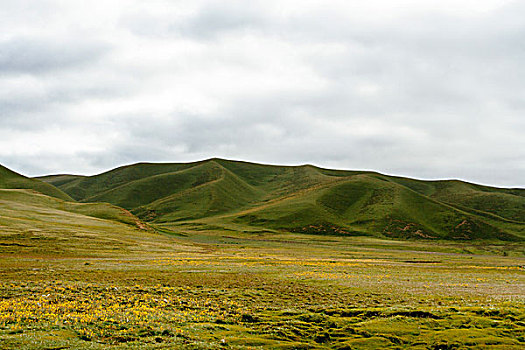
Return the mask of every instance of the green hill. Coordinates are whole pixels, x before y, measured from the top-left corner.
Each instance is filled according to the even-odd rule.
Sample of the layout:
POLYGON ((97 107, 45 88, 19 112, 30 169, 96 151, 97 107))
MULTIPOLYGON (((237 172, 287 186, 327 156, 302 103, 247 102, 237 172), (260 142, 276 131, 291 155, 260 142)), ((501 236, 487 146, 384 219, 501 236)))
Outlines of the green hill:
POLYGON ((29 190, 13 189, 0 189, 0 255, 4 257, 11 256, 25 256, 34 257, 55 255, 60 257, 91 256, 116 256, 128 254, 132 252, 173 251, 177 246, 176 242, 163 235, 156 234, 149 230, 139 229, 138 221, 134 216, 122 209, 106 204, 95 203, 83 204, 64 201, 29 190))
POLYGON ((45 182, 34 179, 28 178, 9 169, 1 165, 0 166, 0 189, 28 189, 36 191, 49 196, 65 200, 72 200, 72 198, 68 195, 56 187, 49 184, 45 182))
POLYGON ((35 179, 31 179, 26 177, 0 165, 0 200, 11 203, 12 207, 17 202, 19 208, 29 207, 54 209, 66 212, 79 214, 96 218, 109 220, 127 224, 132 226, 145 227, 145 225, 135 216, 128 211, 108 203, 77 203, 68 195, 56 187, 67 183, 68 178, 77 178, 77 176, 67 175, 53 176, 45 177, 49 183, 35 179))
POLYGON ((70 182, 81 178, 85 178, 85 176, 75 175, 50 175, 46 176, 43 176, 34 178, 43 181, 57 187, 62 186, 70 182))
POLYGON ((299 166, 275 166, 218 159, 212 159, 193 163, 165 164, 141 163, 118 168, 99 175, 87 177, 67 175, 40 178, 54 185, 75 199, 84 202, 106 202, 126 208, 144 220, 160 225, 206 227, 257 232, 262 230, 344 235, 371 235, 384 237, 430 239, 487 239, 522 240, 525 236, 525 190, 496 188, 457 181, 424 181, 383 175, 373 172, 324 169, 309 165, 299 166))
MULTIPOLYGON (((108 203, 77 203, 70 196, 48 183, 35 179, 29 179, 0 165, 0 256, 45 256, 54 255, 62 257, 91 256, 109 256, 124 255, 133 252, 171 252, 179 246, 172 238, 154 233, 149 227, 129 211, 108 203)), ((47 181, 57 186, 65 185, 70 180, 75 180, 82 177, 66 175, 45 177, 47 181)))

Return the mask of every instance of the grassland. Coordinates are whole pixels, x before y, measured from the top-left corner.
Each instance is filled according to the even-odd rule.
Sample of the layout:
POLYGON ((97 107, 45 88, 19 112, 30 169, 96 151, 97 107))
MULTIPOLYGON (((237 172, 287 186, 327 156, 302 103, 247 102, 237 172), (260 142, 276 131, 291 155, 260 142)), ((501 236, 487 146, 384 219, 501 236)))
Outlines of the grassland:
MULTIPOLYGON (((371 199, 359 193, 377 190, 375 180, 407 197, 404 209, 432 224, 431 210, 424 210, 430 202, 438 217, 451 207, 432 197, 452 197, 465 186, 462 209, 452 209, 485 223, 497 222, 519 238, 520 214, 519 190, 482 190, 465 183, 424 183, 406 179, 370 180, 357 173, 330 180, 330 185, 318 185, 318 168, 284 169, 263 168, 269 173, 283 171, 280 177, 304 177, 302 181, 263 181, 257 186, 261 173, 232 162, 231 175, 214 164, 203 163, 206 176, 192 165, 173 165, 172 173, 160 174, 157 166, 132 167, 119 170, 104 180, 109 183, 120 177, 126 191, 106 190, 104 196, 117 195, 144 209, 157 194, 149 188, 153 177, 159 187, 167 177, 188 192, 163 193, 157 205, 173 206, 172 194, 182 202, 176 211, 167 210, 165 215, 137 217, 120 207, 102 203, 80 203, 35 192, 31 186, 43 186, 13 176, 10 181, 24 181, 26 189, 0 189, 0 349, 406 349, 524 349, 525 343, 525 247, 521 239, 500 240, 490 236, 473 239, 423 239, 397 240, 392 237, 359 236, 347 233, 358 225, 337 226, 317 221, 311 230, 284 230, 267 223, 284 213, 320 219, 315 210, 303 211, 302 203, 331 207, 335 213, 355 212, 354 202, 376 214, 380 222, 385 203, 364 205, 371 199), (177 211, 191 213, 192 208, 203 216, 177 219, 177 211), (201 201, 207 196, 192 197, 193 192, 208 191, 210 202, 201 201), (131 188, 141 188, 146 194, 133 198, 131 188), (481 192, 501 205, 491 208, 481 192), (137 179, 131 181, 119 171, 131 171, 137 179), (509 197, 519 202, 511 205, 506 202, 509 197), (335 226, 339 232, 325 231, 335 226), (129 197, 120 195, 130 189, 129 197), (235 186, 237 192, 226 192, 235 186)), ((88 180, 103 188, 99 178, 62 176, 47 178, 61 188, 69 183, 88 180)), ((338 220, 346 216, 329 216, 338 220)))
POLYGON ((162 246, 137 245, 133 250, 115 252, 110 249, 84 250, 79 243, 71 243, 65 256, 28 254, 24 247, 0 247, 0 347, 7 349, 111 348, 120 349, 164 348, 241 349, 271 348, 290 349, 367 349, 388 348, 443 349, 468 348, 522 349, 525 344, 524 269, 523 247, 515 244, 470 246, 448 243, 432 245, 428 243, 385 241, 374 238, 325 237, 287 234, 283 235, 262 234, 258 236, 200 231, 187 236, 161 237, 162 246), (173 246, 171 251, 159 251, 173 246))
POLYGON ((155 234, 152 230, 127 211, 107 204, 97 203, 81 204, 61 200, 28 190, 10 190, 0 189, 0 253, 5 254, 16 254, 25 256, 50 258, 51 257, 111 255, 125 255, 137 249, 167 252, 177 248, 166 237, 155 234))
POLYGON ((92 209, 93 205, 69 203, 26 190, 0 190, 0 349, 147 349, 151 348, 236 349, 367 349, 388 348, 443 349, 468 348, 522 349, 525 344, 525 269, 525 251, 521 242, 483 241, 470 242, 382 240, 370 237, 325 236, 291 233, 236 232, 197 226, 148 225, 145 230, 127 213, 118 221, 120 213, 110 206, 113 219, 95 217, 106 207, 92 209))
POLYGON ((505 189, 477 185, 459 181, 424 181, 388 176, 372 172, 333 170, 309 166, 274 166, 217 159, 211 159, 195 163, 153 164, 143 163, 122 167, 92 177, 64 175, 43 177, 42 180, 54 185, 78 201, 87 202, 106 202, 128 209, 143 220, 157 224, 197 224, 248 232, 269 230, 275 233, 284 231, 310 234, 358 236, 369 235, 382 238, 449 240, 495 239, 510 241, 523 241, 525 237, 525 189, 505 189))
POLYGON ((72 200, 71 197, 54 186, 38 180, 29 178, 15 172, 1 165, 0 166, 0 189, 27 189, 37 191, 43 194, 68 201, 72 200))

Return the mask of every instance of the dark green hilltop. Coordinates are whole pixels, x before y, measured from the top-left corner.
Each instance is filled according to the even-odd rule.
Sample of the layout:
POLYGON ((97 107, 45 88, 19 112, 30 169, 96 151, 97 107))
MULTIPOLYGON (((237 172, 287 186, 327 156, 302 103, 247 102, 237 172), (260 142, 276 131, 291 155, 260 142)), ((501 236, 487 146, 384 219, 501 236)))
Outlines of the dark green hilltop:
POLYGON ((141 163, 125 166, 94 176, 56 175, 40 177, 43 182, 28 179, 37 191, 64 199, 68 196, 79 202, 105 202, 127 209, 143 220, 161 228, 216 229, 258 233, 285 231, 299 233, 330 235, 363 235, 392 238, 433 240, 437 239, 456 240, 493 239, 519 242, 525 238, 525 189, 508 189, 483 186, 456 180, 426 181, 384 175, 377 172, 333 170, 308 165, 298 166, 275 166, 215 158, 191 163, 141 163))

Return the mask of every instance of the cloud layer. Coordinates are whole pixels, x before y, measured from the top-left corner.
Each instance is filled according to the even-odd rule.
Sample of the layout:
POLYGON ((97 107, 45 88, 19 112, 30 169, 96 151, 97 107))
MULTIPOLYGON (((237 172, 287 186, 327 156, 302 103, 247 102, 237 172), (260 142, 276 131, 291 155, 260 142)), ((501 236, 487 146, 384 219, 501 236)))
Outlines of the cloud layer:
POLYGON ((474 1, 313 1, 103 1, 6 1, 0 7, 0 163, 26 174, 67 173, 93 174, 124 164, 142 161, 189 161, 217 157, 278 164, 310 163, 326 167, 365 169, 420 178, 458 178, 492 185, 525 187, 525 6, 519 1, 488 0, 474 1))

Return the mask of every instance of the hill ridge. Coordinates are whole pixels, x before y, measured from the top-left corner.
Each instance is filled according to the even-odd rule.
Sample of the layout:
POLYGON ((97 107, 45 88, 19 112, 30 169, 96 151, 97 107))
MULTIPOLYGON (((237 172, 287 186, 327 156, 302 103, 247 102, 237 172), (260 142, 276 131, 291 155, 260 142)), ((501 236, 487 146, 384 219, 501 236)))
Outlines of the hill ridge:
POLYGON ((287 231, 323 234, 363 234, 397 238, 490 239, 522 240, 525 236, 525 194, 525 189, 507 189, 475 184, 458 180, 419 180, 387 175, 376 172, 328 169, 307 164, 296 166, 267 165, 244 161, 237 161, 219 158, 212 158, 201 161, 184 163, 138 163, 120 167, 94 176, 72 178, 61 184, 51 177, 43 178, 80 201, 104 201, 124 207, 141 218, 159 225, 209 225, 226 229, 287 231))

